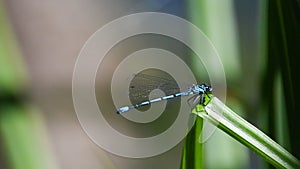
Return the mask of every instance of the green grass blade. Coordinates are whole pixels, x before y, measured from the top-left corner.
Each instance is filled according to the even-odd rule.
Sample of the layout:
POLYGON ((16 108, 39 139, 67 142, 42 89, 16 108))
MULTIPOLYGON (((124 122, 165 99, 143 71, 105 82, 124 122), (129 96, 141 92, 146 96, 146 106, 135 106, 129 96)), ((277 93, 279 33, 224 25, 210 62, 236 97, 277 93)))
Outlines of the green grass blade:
MULTIPOLYGON (((300 163, 298 159, 297 159, 287 151, 261 131, 245 120, 235 113, 217 98, 213 97, 209 103, 204 107, 205 111, 192 111, 204 119, 207 120, 215 125, 219 128, 226 133, 230 135, 238 141, 254 151, 259 155, 276 167, 279 168, 300 168, 300 163)), ((201 105, 197 106, 200 107, 201 105)))
POLYGON ((203 144, 198 141, 202 130, 203 124, 203 119, 198 117, 197 117, 195 122, 192 128, 189 133, 186 137, 184 143, 183 152, 182 154, 181 169, 203 169, 204 167, 203 148, 203 144))

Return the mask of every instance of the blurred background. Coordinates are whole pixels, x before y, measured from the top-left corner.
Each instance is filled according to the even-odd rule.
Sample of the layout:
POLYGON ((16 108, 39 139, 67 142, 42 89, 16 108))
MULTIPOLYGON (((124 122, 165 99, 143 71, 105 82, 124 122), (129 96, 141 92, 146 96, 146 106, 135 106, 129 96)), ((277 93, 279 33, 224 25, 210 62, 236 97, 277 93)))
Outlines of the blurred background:
MULTIPOLYGON (((299 54, 297 50, 299 46, 299 1, 293 0, 270 2, 262 0, 249 0, 245 1, 231 0, 189 0, 185 1, 175 0, 102 0, 43 1, 31 0, 24 1, 12 0, 0 0, 0 168, 7 169, 79 169, 86 168, 97 169, 176 168, 180 168, 180 163, 182 143, 165 153, 158 156, 144 159, 132 159, 120 157, 106 152, 93 143, 84 132, 80 125, 73 107, 72 96, 72 75, 77 56, 87 39, 101 27, 113 20, 132 13, 150 11, 170 13, 184 18, 196 25, 208 36, 215 46, 222 60, 225 69, 227 84, 227 105, 253 124, 262 130, 297 157, 300 157, 299 136, 297 119, 299 82, 296 77, 298 69, 296 58, 299 54)), ((242 145, 220 131, 216 131, 212 137, 204 144, 205 148, 204 159, 206 168, 269 168, 268 164, 242 145)), ((186 58, 196 71, 199 66, 193 64, 194 57, 186 54, 186 58)), ((156 42, 144 42, 144 48, 156 42)), ((120 55, 125 50, 126 46, 117 50, 120 55)), ((139 42, 132 40, 133 45, 139 42)), ((173 49, 177 48, 175 43, 173 49)))

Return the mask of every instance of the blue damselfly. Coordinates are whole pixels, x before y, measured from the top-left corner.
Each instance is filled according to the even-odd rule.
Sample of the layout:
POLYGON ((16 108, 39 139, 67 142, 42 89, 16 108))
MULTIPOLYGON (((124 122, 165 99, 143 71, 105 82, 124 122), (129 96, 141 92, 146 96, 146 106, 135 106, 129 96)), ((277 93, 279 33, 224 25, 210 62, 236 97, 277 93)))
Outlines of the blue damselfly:
POLYGON ((194 97, 189 98, 191 99, 198 100, 200 101, 196 104, 203 104, 205 101, 205 95, 211 94, 212 90, 213 89, 209 86, 205 84, 192 84, 187 90, 180 92, 176 92, 172 93, 172 91, 177 91, 172 87, 168 88, 168 86, 174 86, 174 82, 173 82, 166 78, 163 78, 145 74, 140 74, 139 73, 138 78, 142 78, 145 82, 137 86, 135 85, 130 87, 133 88, 137 91, 133 94, 131 94, 135 97, 146 98, 149 93, 150 90, 156 88, 164 88, 170 91, 171 94, 169 94, 165 96, 152 99, 146 99, 133 105, 127 105, 119 108, 117 111, 118 114, 124 113, 132 109, 137 108, 138 108, 158 102, 165 100, 167 100, 179 97, 190 96, 194 95, 194 97), (146 92, 144 91, 148 91, 148 93, 146 92))

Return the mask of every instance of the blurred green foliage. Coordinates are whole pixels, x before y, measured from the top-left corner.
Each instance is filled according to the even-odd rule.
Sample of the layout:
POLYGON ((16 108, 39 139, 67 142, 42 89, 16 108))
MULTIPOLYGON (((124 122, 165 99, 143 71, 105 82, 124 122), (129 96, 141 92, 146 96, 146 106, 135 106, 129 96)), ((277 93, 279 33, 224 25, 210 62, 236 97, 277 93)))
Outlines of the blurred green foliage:
POLYGON ((0 0, 0 120, 1 152, 4 159, 0 159, 1 161, 0 167, 15 169, 53 169, 57 168, 48 147, 43 121, 40 113, 31 106, 28 106, 27 100, 25 98, 28 81, 28 79, 21 53, 5 10, 5 6, 2 0, 0 0))
MULTIPOLYGON (((234 11, 233 4, 239 4, 243 3, 229 0, 228 1, 200 0, 202 1, 190 1, 188 10, 192 21, 195 24, 211 39, 216 48, 219 52, 224 65, 228 86, 227 103, 235 107, 239 107, 238 110, 245 110, 250 118, 252 122, 261 122, 260 125, 268 128, 267 131, 271 138, 277 141, 299 159, 300 157, 300 133, 294 130, 300 128, 300 124, 298 121, 298 111, 300 107, 298 94, 300 93, 300 81, 297 72, 300 72, 298 64, 300 37, 300 2, 297 0, 279 0, 269 1, 265 0, 257 2, 259 7, 259 11, 252 11, 251 15, 258 17, 253 25, 230 12, 234 11), (249 26, 255 29, 255 37, 249 37, 244 29, 249 29, 249 26), (236 18, 240 23, 238 28, 235 22, 236 18)), ((230 144, 224 145, 225 137, 215 142, 212 149, 209 148, 209 144, 203 146, 201 151, 202 157, 201 162, 206 162, 205 166, 209 168, 213 166, 209 164, 208 153, 214 154, 219 157, 227 160, 241 161, 246 152, 240 154, 239 157, 232 159, 226 159, 231 152, 228 150, 224 153, 220 152, 216 153, 216 149, 220 150, 217 145, 230 146, 230 144), (202 149, 209 149, 209 153, 206 152, 202 149)), ((231 147, 235 149, 239 146, 237 144, 231 147)), ((204 71, 200 68, 198 68, 199 73, 204 71)), ((251 162, 257 163, 254 158, 251 162)), ((258 164, 250 164, 253 167, 258 164)), ((197 68, 198 64, 193 66, 197 68)), ((244 164, 247 165, 247 159, 244 164)), ((235 168, 233 163, 231 167, 235 168)), ((219 167, 214 165, 215 169, 219 167)))
POLYGON ((3 2, 1 0, 0 3, 0 57, 0 96, 1 98, 8 95, 17 95, 17 93, 23 92, 27 82, 27 74, 24 68, 24 64, 21 55, 20 51, 13 33, 11 25, 9 24, 3 2))
POLYGON ((299 117, 300 104, 298 104, 300 100, 298 96, 300 92, 299 85, 300 87, 299 75, 300 69, 299 64, 300 30, 300 4, 298 0, 275 0, 273 1, 269 1, 267 6, 268 10, 267 43, 267 69, 264 76, 263 89, 264 95, 263 99, 265 104, 268 105, 268 113, 269 129, 271 137, 278 141, 284 137, 290 137, 282 140, 285 146, 291 145, 290 150, 299 160, 300 156, 300 132, 295 131, 300 128, 299 117), (284 133, 288 133, 288 135, 279 135, 279 129, 284 133), (282 103, 281 109, 277 107, 279 103, 282 103), (278 90, 281 90, 283 94, 278 93, 278 90), (288 131, 282 131, 285 127, 288 131), (285 118, 287 119, 287 123, 284 122, 285 118), (290 143, 286 142, 290 139, 290 143), (278 125, 281 120, 281 125, 278 125))

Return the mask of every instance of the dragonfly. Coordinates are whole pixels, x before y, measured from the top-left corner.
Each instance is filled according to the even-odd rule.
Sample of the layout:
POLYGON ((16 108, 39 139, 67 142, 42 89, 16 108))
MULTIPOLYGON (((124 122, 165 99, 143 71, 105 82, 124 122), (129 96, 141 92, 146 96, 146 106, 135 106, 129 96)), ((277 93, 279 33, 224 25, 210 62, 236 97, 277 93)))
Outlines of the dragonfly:
POLYGON ((134 75, 136 77, 132 80, 132 84, 130 87, 131 95, 134 100, 137 103, 133 105, 128 105, 121 107, 117 109, 117 113, 120 114, 130 111, 130 110, 140 108, 154 103, 176 98, 180 97, 193 96, 187 100, 194 99, 193 103, 201 104, 203 105, 205 101, 205 95, 209 96, 212 92, 212 87, 205 84, 193 84, 185 90, 181 92, 179 91, 179 87, 173 87, 177 85, 174 79, 169 78, 165 77, 160 77, 153 75, 144 73, 141 73, 134 75), (146 99, 150 91, 158 88, 163 90, 167 92, 166 96, 154 98, 155 99, 146 99))
POLYGON ((187 90, 182 92, 169 95, 162 97, 155 98, 150 100, 147 100, 137 104, 133 105, 129 105, 121 107, 117 110, 117 113, 120 114, 127 112, 132 109, 137 108, 155 103, 155 102, 159 102, 164 100, 173 99, 173 98, 186 96, 195 95, 199 97, 200 99, 200 100, 199 104, 203 104, 205 102, 204 98, 205 99, 204 95, 207 95, 212 92, 212 88, 209 86, 205 84, 194 84, 187 90))

